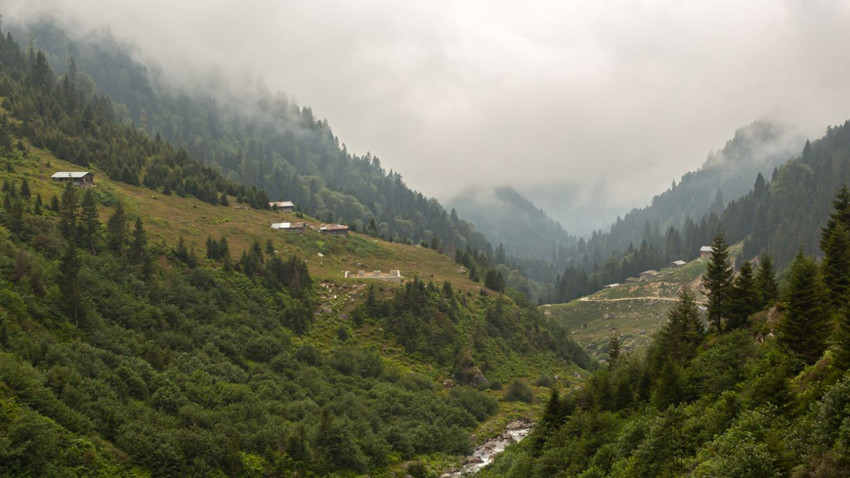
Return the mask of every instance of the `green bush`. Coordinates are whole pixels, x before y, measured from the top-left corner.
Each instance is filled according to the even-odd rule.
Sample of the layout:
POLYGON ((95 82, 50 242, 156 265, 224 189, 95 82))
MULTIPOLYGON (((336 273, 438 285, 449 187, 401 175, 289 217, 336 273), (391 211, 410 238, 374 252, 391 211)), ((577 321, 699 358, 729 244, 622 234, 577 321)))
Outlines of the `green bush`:
POLYGON ((527 403, 530 403, 533 399, 532 391, 526 383, 515 378, 510 384, 504 398, 505 401, 519 401, 527 403))

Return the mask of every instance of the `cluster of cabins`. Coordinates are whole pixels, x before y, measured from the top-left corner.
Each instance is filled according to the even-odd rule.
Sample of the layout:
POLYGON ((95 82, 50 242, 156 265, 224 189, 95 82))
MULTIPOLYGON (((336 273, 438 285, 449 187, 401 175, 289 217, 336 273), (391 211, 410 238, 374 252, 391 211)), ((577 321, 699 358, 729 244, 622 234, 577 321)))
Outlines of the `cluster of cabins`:
MULTIPOLYGON (((272 229, 280 230, 302 234, 308 229, 313 230, 317 230, 316 228, 303 222, 280 222, 271 224, 272 229)), ((318 230, 321 234, 341 236, 348 236, 349 227, 344 225, 334 224, 323 224, 319 226, 318 230)))
MULTIPOLYGON (((651 269, 640 273, 639 280, 644 281, 652 280, 659 275, 659 271, 653 270, 651 269)), ((711 246, 702 246, 699 251, 699 257, 702 259, 710 256, 712 252, 711 246)), ((677 269, 687 264, 687 262, 680 260, 676 260, 667 264, 666 268, 677 269)), ((619 283, 613 283, 603 286, 604 289, 614 288, 620 285, 619 283)))
MULTIPOLYGON (((337 224, 321 224, 318 229, 303 222, 279 222, 271 224, 271 228, 299 234, 303 234, 306 229, 317 230, 322 234, 340 236, 348 236, 349 226, 337 224)), ((269 203, 269 207, 276 211, 295 211, 295 204, 291 201, 274 201, 269 203)))
MULTIPOLYGON (((640 276, 640 280, 643 281, 649 280, 657 276, 660 272, 653 270, 649 270, 641 273, 640 276)), ((699 258, 706 258, 710 256, 712 252, 711 246, 702 246, 699 251, 699 258)), ((681 260, 677 260, 667 264, 668 268, 676 269, 682 267, 688 263, 682 260, 681 260)))

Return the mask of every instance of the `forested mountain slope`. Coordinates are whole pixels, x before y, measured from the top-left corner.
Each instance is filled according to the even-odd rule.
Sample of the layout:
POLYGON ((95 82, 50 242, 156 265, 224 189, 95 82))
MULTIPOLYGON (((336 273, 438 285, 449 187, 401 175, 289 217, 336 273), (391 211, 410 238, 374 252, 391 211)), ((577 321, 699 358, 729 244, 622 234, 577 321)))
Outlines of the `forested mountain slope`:
POLYGON ((471 225, 445 210, 438 202, 408 188, 398 173, 385 170, 379 159, 368 154, 362 156, 350 153, 333 133, 327 121, 317 118, 309 107, 301 107, 281 93, 273 94, 264 87, 247 84, 237 92, 215 84, 220 91, 205 89, 203 93, 186 86, 176 87, 164 78, 167 74, 133 60, 131 47, 119 44, 108 33, 64 32, 51 20, 25 25, 14 24, 14 19, 5 19, 19 38, 32 37, 37 48, 45 51, 55 70, 63 74, 73 58, 80 88, 108 95, 122 107, 115 113, 118 119, 130 119, 142 130, 185 149, 189 155, 219 169, 227 178, 259 188, 275 200, 293 200, 303 211, 328 222, 346 222, 359 230, 370 229, 382 237, 419 242, 437 237, 448 252, 468 247, 490 252, 490 244, 471 225))
POLYGON ((819 254, 821 230, 827 219, 835 191, 850 181, 850 121, 842 125, 830 127, 824 137, 812 142, 807 142, 801 153, 778 169, 767 186, 762 182, 757 183, 750 194, 730 204, 720 218, 733 240, 745 239, 743 254, 744 258, 751 258, 765 251, 771 254, 781 269, 791 262, 801 246, 807 254, 819 254))
POLYGON ((789 268, 787 286, 779 291, 769 256, 762 256, 757 267, 743 261, 736 276, 728 259, 728 249, 722 232, 715 236, 703 283, 707 292, 706 324, 691 291, 683 289, 677 303, 668 311, 665 323, 646 348, 623 354, 617 334, 611 335, 607 367, 562 397, 555 388, 532 436, 506 452, 483 476, 533 477, 566 476, 597 477, 672 476, 718 477, 747 476, 842 477, 850 467, 850 317, 848 310, 850 275, 850 193, 843 187, 834 196, 834 209, 827 208, 828 219, 819 224, 823 258, 819 263, 799 250, 789 268))
POLYGON ((788 127, 767 121, 757 121, 736 131, 734 137, 720 150, 711 152, 699 170, 686 173, 666 191, 654 197, 651 204, 647 207, 633 210, 617 221, 610 231, 610 239, 605 246, 614 250, 627 248, 630 243, 637 244, 647 238, 647 228, 652 235, 663 237, 670 226, 683 232, 689 219, 697 223, 706 215, 711 213, 720 214, 728 203, 745 195, 751 190, 758 173, 769 177, 774 170, 793 156, 798 155, 805 143, 805 138, 793 133, 788 127))
POLYGON ((302 221, 318 227, 318 218, 267 210, 263 194, 197 162, 184 151, 121 122, 107 98, 90 95, 73 80, 73 71, 58 79, 43 54, 23 52, 10 36, 0 40, 0 180, 3 198, 0 217, 0 474, 11 476, 281 476, 379 474, 421 457, 442 464, 470 448, 470 434, 483 422, 517 409, 508 392, 519 389, 525 401, 541 391, 535 379, 571 376, 592 364, 563 328, 545 319, 531 304, 483 289, 467 278, 449 258, 429 248, 388 242, 369 236, 329 237, 314 231, 291 235, 268 227, 273 221, 302 221), (343 278, 342 270, 402 269, 406 281, 399 285, 343 278), (49 179, 55 171, 94 171, 95 187, 79 188, 49 179))
POLYGON ((501 245, 505 255, 515 259, 533 259, 541 261, 551 261, 556 250, 576 244, 577 239, 565 231, 563 227, 509 185, 495 187, 492 191, 470 190, 453 198, 450 204, 463 217, 471 221, 490 241, 494 245, 501 245))
MULTIPOLYGON (((765 251, 770 252, 780 269, 789 264, 800 246, 809 254, 816 253, 820 223, 824 221, 830 205, 830 198, 838 186, 848 180, 847 125, 829 128, 825 137, 812 143, 808 142, 770 175, 770 183, 760 171, 752 176, 750 193, 723 206, 719 201, 699 219, 685 218, 681 227, 675 227, 676 216, 670 219, 665 229, 657 223, 644 222, 641 242, 628 243, 622 253, 617 251, 617 246, 607 258, 603 252, 621 237, 615 230, 636 230, 638 226, 623 220, 614 225, 610 233, 596 234, 586 242, 580 240, 575 249, 564 251, 564 257, 570 257, 566 269, 556 278, 553 302, 568 301, 600 289, 604 284, 623 281, 628 277, 635 277, 641 270, 658 269, 677 258, 687 261, 696 257, 701 246, 709 244, 719 227, 724 227, 731 242, 744 241, 743 257, 750 260, 765 251)), ((684 178, 681 185, 656 198, 655 203, 666 203, 678 197, 684 203, 687 196, 678 192, 685 189, 684 178)), ((725 158, 748 150, 733 139, 724 150, 725 158)), ((705 184, 700 174, 694 173, 696 184, 705 184)), ((749 128, 766 129, 757 123, 749 128)), ((654 206, 640 214, 655 211, 654 206)))

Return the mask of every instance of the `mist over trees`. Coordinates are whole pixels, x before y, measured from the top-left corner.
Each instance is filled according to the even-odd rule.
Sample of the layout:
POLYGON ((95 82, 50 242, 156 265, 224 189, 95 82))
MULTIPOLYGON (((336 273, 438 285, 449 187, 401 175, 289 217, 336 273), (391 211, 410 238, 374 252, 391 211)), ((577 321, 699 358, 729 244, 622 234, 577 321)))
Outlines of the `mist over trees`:
MULTIPOLYGON (((369 154, 351 154, 334 134, 327 120, 316 118, 311 108, 302 106, 282 93, 272 93, 260 82, 246 85, 239 91, 226 90, 199 93, 190 87, 164 84, 154 67, 144 65, 133 59, 131 47, 119 43, 105 32, 93 38, 76 39, 73 32, 65 33, 49 20, 24 26, 12 26, 18 36, 32 35, 56 66, 58 73, 66 73, 65 65, 73 58, 81 86, 110 97, 121 106, 112 112, 119 121, 132 121, 140 130, 137 134, 161 138, 230 180, 255 187, 274 200, 291 200, 305 213, 328 222, 342 222, 360 231, 374 223, 374 234, 387 239, 417 243, 437 236, 447 252, 470 247, 490 253, 492 249, 486 238, 467 222, 451 214, 436 201, 408 188, 398 173, 384 168, 380 159, 369 154)), ((162 174, 155 168, 148 173, 151 188, 162 187, 162 174)))

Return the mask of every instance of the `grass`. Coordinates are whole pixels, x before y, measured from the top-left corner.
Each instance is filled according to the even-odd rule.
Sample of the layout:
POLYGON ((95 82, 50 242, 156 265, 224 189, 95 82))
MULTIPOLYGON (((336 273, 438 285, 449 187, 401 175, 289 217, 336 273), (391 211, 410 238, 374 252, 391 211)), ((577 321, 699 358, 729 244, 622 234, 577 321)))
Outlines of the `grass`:
MULTIPOLYGON (((308 344, 326 354, 343 345, 338 333, 341 327, 349 333, 346 342, 356 347, 375 347, 381 355, 386 369, 401 374, 413 372, 430 377, 438 386, 451 377, 451 370, 433 365, 433 359, 409 354, 375 322, 356 327, 348 318, 355 305, 364 299, 369 284, 375 284, 379 295, 389 294, 396 284, 365 279, 344 279, 344 271, 399 269, 406 279, 416 277, 439 284, 448 280, 456 291, 464 294, 473 309, 482 285, 468 279, 467 274, 448 256, 421 246, 387 242, 362 234, 350 233, 348 237, 324 236, 313 230, 300 234, 270 229, 270 224, 276 222, 304 222, 318 229, 320 222, 310 217, 298 218, 294 213, 256 210, 237 204, 235 198, 229 197, 230 206, 213 205, 190 197, 182 198, 110 180, 101 170, 89 168, 95 175, 95 193, 101 222, 105 224, 119 201, 123 204, 129 221, 141 216, 150 242, 173 248, 182 237, 188 249, 193 249, 199 258, 204 258, 207 238, 226 237, 234 261, 257 240, 264 248, 267 241, 284 257, 294 254, 305 260, 316 283, 320 302, 315 321, 309 333, 302 336, 289 333, 293 349, 308 344)), ((499 411, 479 426, 475 433, 478 442, 502 433, 506 424, 514 419, 538 416, 549 395, 549 387, 534 384, 540 374, 558 378, 554 382, 561 387, 570 387, 580 380, 582 371, 551 353, 532 350, 519 353, 504 345, 489 350, 494 356, 492 370, 484 370, 488 379, 502 382, 502 389, 484 392, 499 400, 499 411), (502 399, 511 381, 517 377, 527 382, 535 397, 533 403, 507 402, 502 399)), ((51 180, 50 176, 56 171, 85 169, 77 165, 56 159, 49 152, 30 147, 28 153, 12 160, 12 171, 0 171, 0 178, 18 183, 26 177, 33 193, 41 195, 45 208, 49 206, 52 196, 61 197, 64 185, 51 180)), ((469 333, 467 324, 461 326, 461 333, 469 333)), ((455 460, 448 457, 431 457, 438 460, 455 460)))
MULTIPOLYGON (((470 280, 449 257, 427 248, 383 241, 366 235, 351 232, 347 238, 325 236, 316 231, 306 231, 303 235, 269 228, 272 222, 304 222, 317 229, 321 222, 311 217, 298 218, 294 213, 251 209, 236 202, 235 198, 229 197, 229 206, 213 205, 191 197, 170 196, 145 188, 112 181, 100 170, 89 168, 95 175, 95 190, 101 221, 105 223, 114 210, 114 205, 122 200, 129 221, 141 216, 150 242, 174 246, 182 235, 187 247, 201 257, 205 255, 206 239, 226 236, 234 261, 257 240, 264 246, 270 240, 277 251, 285 255, 295 254, 307 261, 311 276, 320 280, 344 281, 344 271, 399 269, 405 278, 417 277, 439 283, 450 281, 456 289, 476 291, 482 286, 470 280)), ((19 184, 26 177, 34 194, 40 194, 47 208, 53 195, 60 199, 64 185, 49 179, 55 171, 86 169, 58 159, 46 151, 31 146, 27 155, 12 161, 14 172, 4 172, 3 177, 19 184)))
MULTIPOLYGON (((701 278, 705 271, 707 259, 696 259, 679 268, 662 269, 655 278, 647 281, 631 280, 612 288, 602 290, 566 304, 548 305, 541 306, 544 314, 562 321, 568 326, 575 341, 584 347, 588 354, 597 359, 607 358, 609 340, 614 333, 619 334, 623 349, 631 350, 648 344, 653 334, 666 320, 666 314, 674 304, 682 287, 687 287, 696 292, 697 302, 702 302, 705 298, 701 285, 701 278)), ((730 255, 734 254, 737 245, 730 248, 730 255)))

